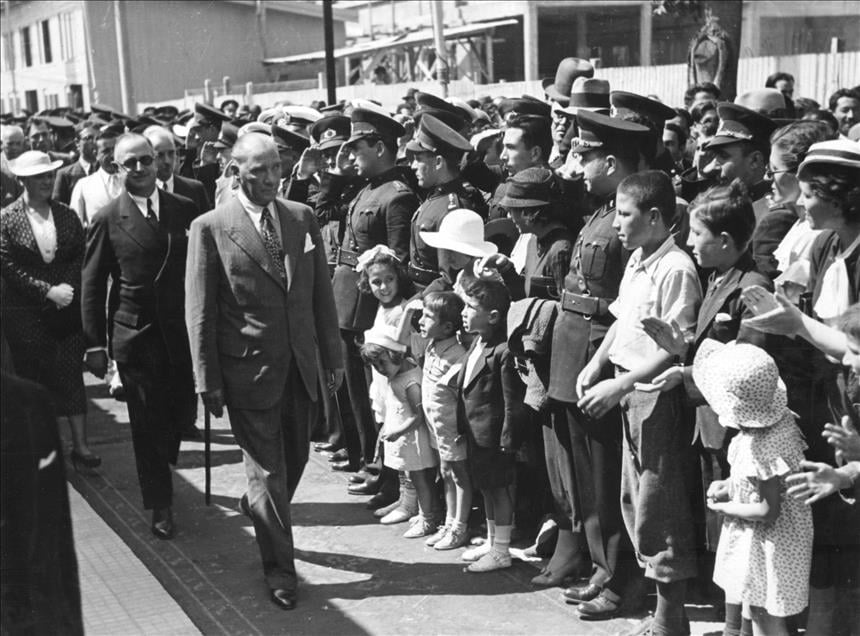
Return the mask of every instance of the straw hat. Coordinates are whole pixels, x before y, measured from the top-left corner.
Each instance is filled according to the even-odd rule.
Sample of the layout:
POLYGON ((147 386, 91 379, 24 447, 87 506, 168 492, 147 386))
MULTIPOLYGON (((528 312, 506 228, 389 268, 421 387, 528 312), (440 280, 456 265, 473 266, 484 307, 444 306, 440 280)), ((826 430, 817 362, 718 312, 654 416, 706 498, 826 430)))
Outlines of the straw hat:
POLYGON ((838 139, 816 143, 811 146, 805 158, 798 168, 798 178, 803 179, 808 165, 822 164, 847 167, 847 168, 860 169, 860 143, 845 139, 838 139))
POLYGON ((484 240, 484 225, 480 215, 473 211, 466 209, 455 209, 447 214, 442 220, 437 232, 420 231, 419 236, 427 245, 439 249, 444 249, 476 257, 488 256, 497 253, 498 249, 495 244, 484 240))
POLYGON ((62 165, 62 160, 58 160, 52 161, 48 154, 40 151, 29 150, 23 153, 14 160, 9 162, 9 169, 16 177, 30 177, 54 171, 62 165))
POLYGON ((785 385, 780 377, 775 361, 766 351, 752 344, 732 342, 725 344, 707 338, 699 347, 693 365, 693 375, 694 381, 723 426, 733 428, 763 428, 772 426, 791 413, 787 406, 787 395, 785 385))

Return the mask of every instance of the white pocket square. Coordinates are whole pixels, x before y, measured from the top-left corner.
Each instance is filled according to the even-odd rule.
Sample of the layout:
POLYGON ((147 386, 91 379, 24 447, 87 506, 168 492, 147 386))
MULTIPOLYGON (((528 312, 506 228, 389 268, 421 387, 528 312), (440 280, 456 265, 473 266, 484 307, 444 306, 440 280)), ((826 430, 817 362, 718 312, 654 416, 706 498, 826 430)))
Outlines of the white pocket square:
POLYGON ((306 234, 305 237, 304 249, 304 253, 312 252, 315 248, 314 243, 309 234, 306 234))

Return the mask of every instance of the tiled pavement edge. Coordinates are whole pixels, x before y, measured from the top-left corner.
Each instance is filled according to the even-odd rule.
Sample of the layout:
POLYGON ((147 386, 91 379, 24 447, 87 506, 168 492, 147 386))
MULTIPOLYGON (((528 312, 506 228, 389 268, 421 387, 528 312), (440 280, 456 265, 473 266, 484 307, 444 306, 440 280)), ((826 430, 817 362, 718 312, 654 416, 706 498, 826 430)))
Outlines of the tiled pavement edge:
MULTIPOLYGON (((405 526, 385 527, 375 522, 364 506, 365 498, 347 496, 344 476, 330 471, 323 457, 313 453, 292 509, 300 581, 299 606, 294 612, 280 612, 269 603, 250 521, 234 510, 246 484, 239 451, 233 442, 226 419, 213 421, 213 506, 203 505, 203 443, 183 443, 174 483, 177 536, 172 542, 157 541, 149 532, 149 516, 141 509, 125 406, 108 398, 103 386, 87 375, 90 404, 90 436, 94 448, 105 461, 95 475, 69 473, 72 484, 153 575, 203 634, 392 634, 528 633, 533 634, 614 634, 627 632, 635 622, 623 619, 591 624, 579 621, 571 608, 563 603, 559 589, 536 590, 528 583, 535 569, 519 561, 511 570, 481 575, 466 575, 456 552, 441 553, 400 537, 405 526)), ((716 623, 694 623, 694 633, 719 633, 716 623)), ((121 566, 114 576, 127 576, 121 566)), ((102 575, 110 587, 110 575, 102 575)))

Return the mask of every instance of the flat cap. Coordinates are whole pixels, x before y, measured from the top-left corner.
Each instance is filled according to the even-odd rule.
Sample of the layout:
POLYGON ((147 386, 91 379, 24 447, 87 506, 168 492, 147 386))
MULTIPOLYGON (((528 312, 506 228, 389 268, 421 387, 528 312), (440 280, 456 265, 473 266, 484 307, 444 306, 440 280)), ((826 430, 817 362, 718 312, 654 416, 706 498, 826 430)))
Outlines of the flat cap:
POLYGON ((665 121, 674 118, 677 114, 672 108, 658 101, 633 93, 625 91, 611 91, 610 96, 611 104, 618 110, 628 110, 637 113, 653 122, 656 128, 662 128, 665 121))
POLYGON ((271 132, 272 136, 279 148, 286 148, 300 152, 310 146, 310 139, 297 131, 282 127, 276 124, 271 124, 271 132))
POLYGON ((351 125, 350 118, 339 114, 329 114, 318 120, 310 127, 310 134, 321 150, 338 147, 347 141, 350 135, 351 125))
POLYGON ((560 61, 554 78, 546 78, 541 81, 545 93, 548 98, 566 107, 569 102, 572 84, 580 77, 591 78, 594 74, 594 66, 586 60, 574 57, 567 57, 560 61))
POLYGON ((777 128, 777 124, 767 117, 743 106, 728 102, 720 102, 717 107, 717 111, 720 118, 720 125, 714 137, 707 142, 707 148, 747 141, 752 143, 767 141, 773 131, 777 128))
POLYGON ((531 167, 520 171, 507 179, 504 197, 500 200, 499 205, 506 208, 520 208, 535 207, 549 204, 554 183, 553 171, 543 167, 531 167))
POLYGON ((394 119, 377 111, 364 108, 354 108, 351 114, 351 135, 346 143, 351 145, 360 140, 369 137, 378 137, 393 141, 405 134, 405 128, 394 119))
POLYGON ((642 146, 649 140, 649 129, 642 125, 587 110, 581 110, 575 115, 580 129, 579 136, 572 141, 570 152, 577 153, 582 153, 602 147, 615 148, 629 144, 632 140, 642 146))
POLYGON ((222 122, 229 121, 230 117, 215 107, 204 103, 195 103, 194 109, 195 113, 195 120, 198 125, 218 125, 222 122))
POLYGON ((426 114, 422 118, 414 137, 406 144, 406 150, 414 152, 431 152, 439 154, 453 154, 471 151, 472 147, 466 139, 453 129, 432 115, 426 114))

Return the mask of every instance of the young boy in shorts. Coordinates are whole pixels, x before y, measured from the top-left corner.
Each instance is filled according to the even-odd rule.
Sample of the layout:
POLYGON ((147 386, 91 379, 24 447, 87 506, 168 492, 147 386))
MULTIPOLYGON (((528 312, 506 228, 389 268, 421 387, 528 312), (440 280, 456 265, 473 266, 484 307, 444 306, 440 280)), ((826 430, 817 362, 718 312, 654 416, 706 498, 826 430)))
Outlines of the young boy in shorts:
POLYGON ((471 507, 472 487, 467 464, 467 447, 465 438, 458 433, 456 420, 457 404, 457 379, 466 351, 455 335, 462 327, 463 300, 453 292, 432 292, 424 296, 422 312, 418 322, 421 337, 429 340, 424 353, 422 389, 422 401, 426 420, 432 431, 431 441, 435 441, 440 458, 446 505, 446 520, 437 532, 426 540, 426 544, 438 550, 451 550, 465 545, 468 539, 467 524, 471 507))
MULTIPOLYGON (((673 358, 644 333, 640 319, 652 314, 669 323, 676 322, 686 338, 692 336, 702 295, 695 266, 690 257, 676 246, 670 229, 675 210, 675 196, 669 176, 654 170, 631 174, 617 186, 616 215, 613 225, 623 246, 633 251, 624 272, 617 298, 608 309, 616 318, 599 348, 577 378, 578 406, 590 417, 599 417, 620 403, 624 436, 622 466, 621 505, 625 524, 646 576, 656 581, 658 602, 653 625, 655 633, 690 633, 684 610, 687 580, 696 575, 696 550, 690 492, 692 461, 692 421, 684 415, 682 386, 676 386, 664 392, 647 393, 636 389, 636 383, 647 383, 673 363, 673 358), (599 381, 601 370, 608 362, 615 367, 615 378, 599 381)), ((592 613, 606 619, 608 607, 619 602, 608 589, 595 599, 578 607, 581 618, 588 619, 592 613)))
POLYGON ((502 281, 473 278, 464 283, 463 331, 476 335, 458 377, 457 429, 465 436, 468 446, 468 463, 473 484, 481 491, 484 501, 489 539, 482 545, 464 552, 462 559, 473 562, 465 569, 469 572, 481 573, 511 567, 511 556, 509 550, 513 520, 513 504, 509 490, 515 479, 515 452, 519 444, 520 432, 525 420, 524 394, 525 388, 516 371, 513 356, 506 345, 506 317, 510 304, 510 294, 502 281))

